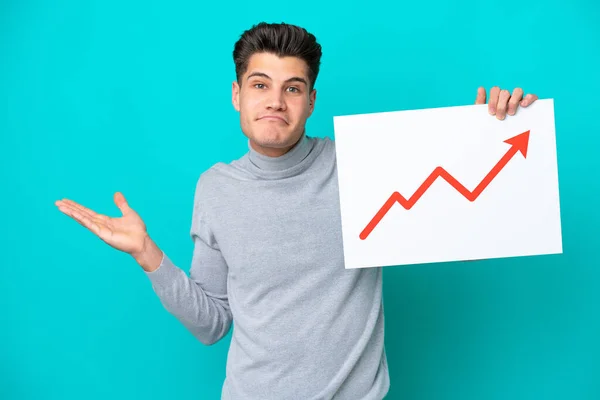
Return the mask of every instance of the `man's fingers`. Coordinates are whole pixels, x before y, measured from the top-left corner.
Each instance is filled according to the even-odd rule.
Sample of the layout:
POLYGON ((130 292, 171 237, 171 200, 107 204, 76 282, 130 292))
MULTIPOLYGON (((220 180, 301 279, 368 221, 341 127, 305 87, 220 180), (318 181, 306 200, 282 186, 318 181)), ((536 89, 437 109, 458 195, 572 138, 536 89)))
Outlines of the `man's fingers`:
POLYGON ((527 94, 520 103, 520 104, 522 107, 526 107, 528 106, 538 99, 538 96, 534 94, 527 94))
POLYGON ((490 91, 490 94, 488 102, 488 111, 490 115, 495 115, 497 111, 497 105, 499 97, 500 92, 500 88, 498 86, 494 86, 490 91))
POLYGON ((59 202, 61 202, 70 206, 74 208, 82 214, 85 215, 91 219, 97 219, 101 221, 106 221, 109 217, 97 213, 90 209, 85 207, 80 204, 68 199, 64 199, 59 202))
MULTIPOLYGON (((488 111, 490 115, 495 115, 498 120, 504 120, 507 114, 512 116, 516 114, 519 106, 526 107, 530 105, 538 99, 537 95, 533 94, 528 94, 524 97, 524 91, 520 88, 515 88, 511 94, 507 89, 502 90, 497 86, 491 87, 488 103, 488 111)), ((482 104, 485 100, 485 90, 481 86, 478 90, 478 94, 476 100, 476 104, 482 104)))
POLYGON ((515 115, 516 112, 519 104, 522 98, 524 93, 522 89, 520 88, 515 88, 513 91, 512 95, 508 103, 508 111, 507 111, 510 116, 515 115))
POLYGON ((80 204, 68 199, 64 199, 60 201, 66 204, 87 215, 91 217, 97 215, 93 210, 87 208, 80 204))
POLYGON ((486 102, 486 91, 484 87, 479 87, 478 90, 476 98, 475 104, 485 104, 486 102))
POLYGON ((510 98, 510 92, 507 90, 501 90, 499 96, 497 105, 496 110, 496 118, 500 120, 502 120, 506 117, 506 113, 508 105, 508 102, 510 98))
POLYGON ((101 230, 99 223, 101 222, 96 219, 93 219, 86 215, 82 213, 76 208, 70 204, 62 204, 58 206, 60 211, 69 216, 83 226, 90 230, 97 235, 99 235, 101 230))

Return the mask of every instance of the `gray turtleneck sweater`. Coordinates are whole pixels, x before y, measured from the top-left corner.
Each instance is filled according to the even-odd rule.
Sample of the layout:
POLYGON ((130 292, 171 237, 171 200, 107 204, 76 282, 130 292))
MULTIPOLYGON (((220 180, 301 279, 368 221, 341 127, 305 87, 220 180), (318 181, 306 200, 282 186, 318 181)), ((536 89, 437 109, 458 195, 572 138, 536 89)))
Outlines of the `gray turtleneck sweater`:
POLYGON ((224 337, 233 326, 221 399, 265 400, 300 399, 382 399, 389 389, 389 378, 384 343, 384 327, 381 268, 344 269, 335 144, 331 139, 304 136, 289 152, 280 157, 266 157, 250 148, 245 155, 229 164, 217 163, 201 175, 196 186, 191 227, 194 250, 189 277, 164 254, 158 270, 146 273, 165 308, 204 344, 212 344, 224 337))

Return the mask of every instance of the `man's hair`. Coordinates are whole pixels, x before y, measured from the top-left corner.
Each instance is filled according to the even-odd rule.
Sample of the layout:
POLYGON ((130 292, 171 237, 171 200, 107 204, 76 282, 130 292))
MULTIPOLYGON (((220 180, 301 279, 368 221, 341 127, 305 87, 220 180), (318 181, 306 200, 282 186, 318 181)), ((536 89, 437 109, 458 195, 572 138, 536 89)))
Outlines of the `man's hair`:
POLYGON ((233 57, 235 65, 237 82, 241 83, 242 77, 247 70, 250 57, 255 53, 264 52, 275 54, 279 57, 289 56, 298 57, 305 61, 308 66, 308 72, 310 91, 313 89, 319 72, 321 55, 322 56, 321 45, 317 43, 315 36, 302 27, 284 23, 276 24, 262 22, 243 32, 243 33, 234 46, 233 57))

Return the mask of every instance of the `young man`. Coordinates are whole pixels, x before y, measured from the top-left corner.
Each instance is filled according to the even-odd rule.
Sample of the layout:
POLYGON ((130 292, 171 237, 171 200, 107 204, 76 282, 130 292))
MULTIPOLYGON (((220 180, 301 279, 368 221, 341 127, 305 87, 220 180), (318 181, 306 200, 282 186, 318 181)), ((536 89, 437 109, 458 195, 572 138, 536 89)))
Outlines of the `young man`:
MULTIPOLYGON (((344 269, 335 149, 333 140, 307 136, 304 124, 314 110, 316 98, 315 83, 319 71, 321 48, 313 35, 296 26, 262 23, 243 33, 233 52, 237 78, 232 87, 232 102, 240 117, 241 128, 249 143, 249 152, 229 164, 219 163, 202 173, 196 185, 191 231, 195 245, 189 277, 152 241, 141 218, 127 203, 121 193, 115 193, 114 200, 124 216, 111 218, 96 213, 70 200, 56 201, 59 209, 85 226, 110 245, 131 255, 141 265, 165 308, 204 344, 213 344, 223 337, 233 328, 222 395, 222 399, 383 399, 390 385, 385 349, 381 268, 344 269)), ((536 100, 536 95, 523 96, 521 88, 511 94, 496 87, 490 91, 489 112, 501 119, 536 100)), ((480 87, 475 103, 486 104, 486 92, 480 87)))

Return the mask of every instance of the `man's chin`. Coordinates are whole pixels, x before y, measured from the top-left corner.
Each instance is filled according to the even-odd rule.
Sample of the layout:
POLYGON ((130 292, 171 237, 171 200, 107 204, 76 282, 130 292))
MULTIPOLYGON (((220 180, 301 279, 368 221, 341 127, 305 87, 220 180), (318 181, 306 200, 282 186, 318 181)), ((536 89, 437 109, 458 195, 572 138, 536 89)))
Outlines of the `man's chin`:
POLYGON ((267 147, 277 149, 285 148, 293 145, 300 139, 294 136, 276 135, 263 135, 253 138, 253 141, 257 144, 263 147, 267 147))

